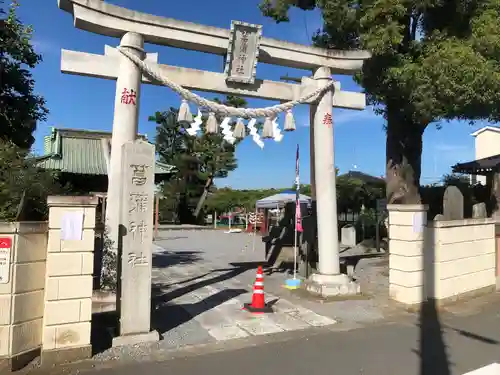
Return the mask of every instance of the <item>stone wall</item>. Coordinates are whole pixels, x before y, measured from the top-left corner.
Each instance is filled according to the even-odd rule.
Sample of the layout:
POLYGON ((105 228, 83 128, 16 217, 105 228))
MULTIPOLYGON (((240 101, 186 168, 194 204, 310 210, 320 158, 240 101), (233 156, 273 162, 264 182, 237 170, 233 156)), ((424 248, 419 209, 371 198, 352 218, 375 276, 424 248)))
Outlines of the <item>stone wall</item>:
POLYGON ((468 219, 445 221, 427 221, 427 205, 389 205, 389 272, 390 296, 395 300, 408 305, 418 304, 429 298, 445 301, 467 293, 474 292, 490 287, 494 287, 496 283, 496 261, 495 224, 494 219, 468 219))
POLYGON ((0 223, 0 239, 5 244, 10 244, 1 248, 2 256, 0 262, 1 274, 0 289, 0 356, 13 370, 21 367, 38 355, 42 340, 42 322, 46 264, 47 222, 24 222, 22 223, 0 223))
POLYGON ((429 221, 427 231, 433 232, 434 242, 430 246, 435 245, 435 254, 434 261, 436 285, 433 296, 438 299, 444 299, 496 285, 496 254, 495 231, 495 220, 484 218, 480 219, 468 219, 448 221, 429 221))

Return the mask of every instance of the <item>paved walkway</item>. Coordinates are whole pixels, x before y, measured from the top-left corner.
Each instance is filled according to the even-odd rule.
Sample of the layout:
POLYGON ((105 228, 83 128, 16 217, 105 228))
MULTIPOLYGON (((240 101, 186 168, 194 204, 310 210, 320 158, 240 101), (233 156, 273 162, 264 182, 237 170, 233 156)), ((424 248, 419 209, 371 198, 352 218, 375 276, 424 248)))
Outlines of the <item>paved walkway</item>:
POLYGON ((300 298, 282 287, 287 276, 279 272, 265 277, 266 301, 273 306, 275 313, 257 316, 242 310, 243 304, 251 301, 252 287, 255 278, 257 266, 264 261, 264 246, 259 236, 255 241, 251 234, 241 233, 228 234, 218 231, 176 231, 164 233, 164 237, 157 240, 153 258, 153 300, 156 307, 154 322, 167 343, 174 343, 178 346, 239 338, 332 325, 339 321, 365 322, 382 319, 383 315, 372 300, 347 301, 325 304, 309 299, 300 298))
MULTIPOLYGON (((195 263, 193 264, 174 265, 164 269, 156 269, 154 273, 155 294, 154 299, 157 310, 154 315, 160 326, 164 320, 170 320, 170 324, 178 327, 183 321, 172 322, 173 315, 169 313, 173 306, 183 309, 188 314, 187 318, 193 319, 210 337, 218 341, 253 336, 329 325, 337 323, 334 319, 318 314, 313 311, 290 302, 266 292, 267 302, 273 306, 274 314, 254 315, 242 310, 243 304, 251 301, 252 295, 252 287, 237 277, 241 273, 248 271, 255 275, 255 264, 235 266, 218 269, 213 269, 206 265, 195 263)), ((156 258, 175 256, 159 247, 156 253, 156 258)), ((161 327, 161 333, 167 336, 172 334, 171 329, 176 327, 161 327)))
MULTIPOLYGON (((275 313, 257 316, 242 310, 243 304, 251 301, 252 289, 258 265, 264 262, 264 246, 259 236, 253 244, 253 235, 244 233, 226 234, 220 231, 202 231, 180 230, 163 232, 154 244, 153 259, 152 326, 162 335, 162 341, 152 344, 108 349, 96 355, 95 359, 103 361, 125 357, 138 358, 149 357, 151 353, 179 349, 187 346, 216 343, 252 337, 306 330, 319 327, 334 327, 340 323, 344 326, 354 327, 383 319, 385 311, 375 297, 325 303, 284 289, 283 284, 287 276, 282 273, 265 274, 265 300, 273 306, 275 313)), ((369 272, 363 272, 362 284, 372 287, 377 284, 370 275, 377 267, 368 267, 369 272)), ((387 278, 382 276, 382 289, 387 278)))

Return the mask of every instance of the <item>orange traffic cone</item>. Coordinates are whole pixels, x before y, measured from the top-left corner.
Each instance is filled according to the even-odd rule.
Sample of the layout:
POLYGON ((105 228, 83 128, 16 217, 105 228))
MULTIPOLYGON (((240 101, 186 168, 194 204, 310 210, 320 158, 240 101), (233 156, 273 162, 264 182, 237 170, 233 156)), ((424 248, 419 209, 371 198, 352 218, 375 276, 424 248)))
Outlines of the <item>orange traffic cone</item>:
POLYGON ((259 266, 257 271, 256 278, 253 289, 252 302, 249 304, 244 304, 244 309, 252 313, 269 313, 273 312, 272 308, 265 303, 264 290, 264 282, 262 266, 259 266))

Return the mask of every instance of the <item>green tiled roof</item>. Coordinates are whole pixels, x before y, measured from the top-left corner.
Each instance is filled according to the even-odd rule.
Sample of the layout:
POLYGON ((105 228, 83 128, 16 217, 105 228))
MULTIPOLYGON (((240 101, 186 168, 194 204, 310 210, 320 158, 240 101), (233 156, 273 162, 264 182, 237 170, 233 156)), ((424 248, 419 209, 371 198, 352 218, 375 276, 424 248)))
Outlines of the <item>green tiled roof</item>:
MULTIPOLYGON (((107 161, 109 158, 111 135, 109 132, 103 132, 69 129, 52 129, 52 134, 44 138, 44 155, 38 159, 38 166, 44 169, 57 170, 62 172, 78 174, 93 175, 107 175, 107 161)), ((155 174, 168 174, 172 173, 173 167, 156 161, 155 174)), ((144 135, 138 137, 145 139, 144 135)))

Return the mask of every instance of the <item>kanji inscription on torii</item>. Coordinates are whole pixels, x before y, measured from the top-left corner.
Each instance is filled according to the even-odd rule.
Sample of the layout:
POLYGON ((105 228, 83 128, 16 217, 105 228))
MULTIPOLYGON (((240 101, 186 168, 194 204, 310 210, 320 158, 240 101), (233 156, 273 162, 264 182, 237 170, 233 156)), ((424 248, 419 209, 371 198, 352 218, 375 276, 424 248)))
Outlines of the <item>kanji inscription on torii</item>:
POLYGON ((323 124, 329 126, 329 127, 332 126, 333 122, 332 115, 330 113, 326 113, 324 116, 323 120, 323 124))
POLYGON ((121 316, 120 323, 121 332, 133 332, 136 327, 137 317, 139 316, 149 324, 148 310, 142 306, 150 304, 152 253, 152 242, 154 191, 154 173, 155 153, 153 144, 140 140, 128 142, 122 146, 122 166, 123 180, 120 223, 122 228, 121 233, 121 289, 120 304, 121 316))
POLYGON ((136 97, 137 95, 134 89, 129 90, 126 88, 124 88, 121 95, 121 103, 129 105, 129 104, 134 105, 136 105, 136 97))
POLYGON ((227 76, 226 80, 230 82, 235 82, 251 84, 255 83, 256 68, 259 52, 259 48, 262 31, 262 26, 236 21, 232 21, 228 49, 226 59, 225 72, 227 76))

